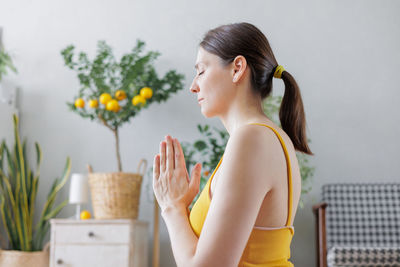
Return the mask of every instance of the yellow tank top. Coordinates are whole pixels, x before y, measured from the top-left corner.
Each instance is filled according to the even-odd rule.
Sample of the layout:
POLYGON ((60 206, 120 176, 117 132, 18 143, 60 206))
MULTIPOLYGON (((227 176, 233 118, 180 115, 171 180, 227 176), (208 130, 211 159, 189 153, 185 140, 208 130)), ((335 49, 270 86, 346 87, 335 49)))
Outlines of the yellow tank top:
MULTIPOLYGON (((274 228, 254 227, 251 233, 239 263, 238 267, 273 267, 293 267, 294 265, 289 261, 290 255, 290 246, 292 238, 294 234, 294 228, 290 226, 292 209, 292 181, 289 155, 283 140, 277 131, 271 127, 267 125, 259 123, 250 123, 267 127, 274 131, 278 138, 283 148, 287 164, 288 178, 288 217, 284 227, 274 228)), ((210 188, 211 182, 222 161, 223 155, 194 205, 190 213, 189 219, 191 226, 198 238, 200 236, 203 225, 206 218, 211 201, 210 194, 210 188)))

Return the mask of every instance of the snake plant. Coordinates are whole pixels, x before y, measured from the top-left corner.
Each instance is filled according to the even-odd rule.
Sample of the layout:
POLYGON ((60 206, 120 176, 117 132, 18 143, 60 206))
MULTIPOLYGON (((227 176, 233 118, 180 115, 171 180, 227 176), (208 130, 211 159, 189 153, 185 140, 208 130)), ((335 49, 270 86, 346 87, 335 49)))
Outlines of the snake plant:
POLYGON ((21 142, 18 126, 18 118, 14 113, 13 118, 15 143, 13 147, 8 148, 4 139, 0 146, 0 208, 3 224, 8 235, 9 249, 13 250, 28 251, 37 251, 42 249, 44 239, 50 227, 49 220, 57 215, 67 203, 67 200, 54 207, 57 194, 65 184, 69 176, 71 165, 69 157, 67 157, 66 164, 61 177, 55 179, 48 194, 38 223, 34 226, 33 222, 35 207, 35 201, 38 190, 40 167, 42 160, 42 153, 39 144, 35 142, 36 158, 36 170, 33 171, 27 160, 26 147, 26 138, 21 142))

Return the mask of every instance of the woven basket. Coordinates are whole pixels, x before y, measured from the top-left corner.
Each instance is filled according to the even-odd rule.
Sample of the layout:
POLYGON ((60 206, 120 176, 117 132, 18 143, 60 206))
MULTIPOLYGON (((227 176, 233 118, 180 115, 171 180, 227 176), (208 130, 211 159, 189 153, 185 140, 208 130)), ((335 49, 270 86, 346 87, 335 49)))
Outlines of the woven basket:
POLYGON ((27 266, 32 267, 49 267, 49 243, 47 243, 43 249, 43 251, 27 252, 23 251, 11 250, 0 250, 0 267, 23 267, 27 266))
POLYGON ((137 219, 139 211, 139 205, 142 181, 147 165, 147 161, 143 158, 139 163, 137 173, 126 173, 122 172, 110 173, 94 173, 89 165, 89 173, 88 178, 95 219, 137 219), (144 169, 142 173, 139 172, 142 165, 144 165, 144 169))

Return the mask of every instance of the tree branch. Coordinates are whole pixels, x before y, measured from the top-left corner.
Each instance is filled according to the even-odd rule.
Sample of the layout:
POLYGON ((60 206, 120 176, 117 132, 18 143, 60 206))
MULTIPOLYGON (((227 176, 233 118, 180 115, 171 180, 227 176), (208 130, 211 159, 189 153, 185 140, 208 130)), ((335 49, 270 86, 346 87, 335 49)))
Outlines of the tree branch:
POLYGON ((99 112, 98 117, 103 124, 112 131, 113 131, 114 133, 115 129, 111 127, 101 115, 99 112))

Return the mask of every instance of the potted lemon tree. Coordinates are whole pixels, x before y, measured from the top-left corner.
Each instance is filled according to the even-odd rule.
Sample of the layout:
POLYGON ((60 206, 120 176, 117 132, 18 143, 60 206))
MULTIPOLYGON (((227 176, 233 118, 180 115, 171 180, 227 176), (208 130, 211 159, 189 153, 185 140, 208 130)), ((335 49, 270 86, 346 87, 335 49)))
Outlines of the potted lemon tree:
MULTIPOLYGON (((119 130, 142 110, 148 108, 151 103, 165 101, 174 93, 182 89, 184 76, 171 69, 160 79, 153 65, 160 53, 155 51, 144 52, 145 43, 138 39, 136 45, 130 52, 123 55, 119 61, 115 59, 111 47, 104 41, 99 41, 96 57, 91 61, 86 52, 75 53, 75 48, 72 44, 61 51, 66 66, 75 71, 80 83, 80 88, 78 94, 72 102, 67 103, 70 109, 82 117, 100 123, 113 132, 115 140, 115 147, 118 172, 104 173, 89 173, 89 181, 95 218, 109 219, 114 218, 137 218, 140 194, 140 190, 143 174, 123 172, 120 150, 119 130)), ((138 173, 143 163, 146 169, 146 160, 139 162, 138 173)))

